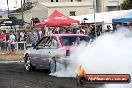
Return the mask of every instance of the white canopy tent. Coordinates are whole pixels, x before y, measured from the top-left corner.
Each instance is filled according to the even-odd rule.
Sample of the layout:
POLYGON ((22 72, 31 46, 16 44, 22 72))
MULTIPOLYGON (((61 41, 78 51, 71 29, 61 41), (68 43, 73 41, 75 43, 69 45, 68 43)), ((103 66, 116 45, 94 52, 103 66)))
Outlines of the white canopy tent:
POLYGON ((83 15, 79 16, 70 16, 72 19, 79 20, 81 24, 82 22, 83 24, 84 18, 87 18, 89 20, 85 20, 85 23, 91 23, 98 22, 103 23, 102 26, 104 30, 107 28, 107 24, 108 25, 112 26, 110 27, 113 28, 112 25, 112 19, 119 18, 126 16, 128 13, 132 13, 132 9, 130 10, 125 10, 115 11, 105 12, 99 13, 95 13, 95 22, 94 19, 94 14, 83 15))
MULTIPOLYGON (((103 22, 107 24, 108 23, 112 23, 112 19, 121 17, 131 12, 132 12, 132 8, 131 10, 127 10, 115 11, 106 12, 98 13, 95 14, 95 22, 103 22)), ((85 23, 94 23, 94 14, 88 14, 88 15, 74 16, 69 16, 73 19, 81 21, 79 22, 82 23, 84 18, 87 18, 89 20, 85 20, 85 23)))

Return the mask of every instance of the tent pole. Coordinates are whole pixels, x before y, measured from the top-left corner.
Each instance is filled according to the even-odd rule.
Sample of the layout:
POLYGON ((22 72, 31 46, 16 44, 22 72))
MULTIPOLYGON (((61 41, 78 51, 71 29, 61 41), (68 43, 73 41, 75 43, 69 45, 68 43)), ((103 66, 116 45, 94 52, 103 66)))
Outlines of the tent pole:
POLYGON ((93 0, 94 13, 94 18, 95 30, 95 37, 97 37, 96 28, 96 0, 93 0))

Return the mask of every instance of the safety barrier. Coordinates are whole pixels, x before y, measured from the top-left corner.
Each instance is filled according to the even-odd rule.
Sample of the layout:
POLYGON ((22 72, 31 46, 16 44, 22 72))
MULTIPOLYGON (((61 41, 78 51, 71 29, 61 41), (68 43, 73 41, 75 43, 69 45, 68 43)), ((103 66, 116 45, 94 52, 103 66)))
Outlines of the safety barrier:
MULTIPOLYGON (((28 44, 24 41, 20 42, 15 42, 15 51, 24 50, 26 50, 26 45, 28 44)), ((4 41, 0 41, 0 51, 9 51, 9 45, 8 47, 9 42, 4 41)))

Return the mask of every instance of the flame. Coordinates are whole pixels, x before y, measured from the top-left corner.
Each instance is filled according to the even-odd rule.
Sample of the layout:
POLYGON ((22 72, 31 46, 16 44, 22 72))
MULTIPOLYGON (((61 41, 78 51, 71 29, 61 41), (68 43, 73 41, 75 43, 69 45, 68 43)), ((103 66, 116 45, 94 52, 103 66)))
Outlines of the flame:
POLYGON ((77 67, 76 72, 78 76, 85 76, 86 74, 85 70, 81 67, 83 66, 81 65, 77 67))

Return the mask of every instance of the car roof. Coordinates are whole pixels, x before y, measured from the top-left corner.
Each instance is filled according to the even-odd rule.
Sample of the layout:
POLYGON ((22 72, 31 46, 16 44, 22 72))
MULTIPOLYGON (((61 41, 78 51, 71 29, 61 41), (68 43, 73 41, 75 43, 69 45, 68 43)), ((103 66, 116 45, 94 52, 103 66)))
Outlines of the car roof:
POLYGON ((88 35, 80 34, 52 34, 49 36, 58 36, 56 37, 65 36, 86 36, 88 35))

